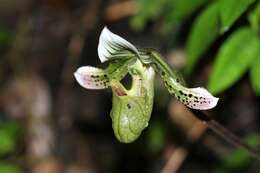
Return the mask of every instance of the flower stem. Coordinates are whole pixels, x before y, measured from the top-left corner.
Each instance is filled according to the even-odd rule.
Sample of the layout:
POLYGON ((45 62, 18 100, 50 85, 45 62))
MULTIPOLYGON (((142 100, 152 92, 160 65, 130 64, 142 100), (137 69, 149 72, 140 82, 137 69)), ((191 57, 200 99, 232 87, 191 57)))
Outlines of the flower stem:
POLYGON ((195 116, 206 124, 207 124, 208 127, 224 139, 231 144, 236 147, 239 147, 244 149, 253 157, 258 160, 260 160, 260 150, 256 148, 249 145, 245 142, 239 137, 223 126, 213 119, 208 115, 201 111, 197 110, 190 109, 190 110, 194 115, 195 116))

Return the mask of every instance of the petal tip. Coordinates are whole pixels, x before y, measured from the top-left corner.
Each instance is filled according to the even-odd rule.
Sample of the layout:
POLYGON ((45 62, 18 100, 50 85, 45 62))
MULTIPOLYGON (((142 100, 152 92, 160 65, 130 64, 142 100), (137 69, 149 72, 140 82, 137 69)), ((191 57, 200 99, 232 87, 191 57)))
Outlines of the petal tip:
POLYGON ((201 105, 202 106, 198 108, 201 110, 207 110, 212 109, 217 106, 217 104, 219 100, 220 99, 211 95, 208 99, 209 100, 209 104, 201 105))
POLYGON ((84 83, 82 77, 83 76, 79 73, 79 69, 73 73, 74 76, 76 80, 80 85, 80 86, 84 87, 84 83))
MULTIPOLYGON (((194 97, 191 97, 187 98, 188 102, 189 103, 186 103, 187 106, 193 109, 204 110, 208 110, 213 108, 216 107, 217 104, 219 100, 219 98, 213 96, 209 91, 202 87, 198 87, 198 88, 185 89, 187 90, 182 92, 186 92, 186 96, 187 94, 188 96, 187 92, 188 93, 192 96, 193 95, 194 97)), ((185 102, 184 103, 185 105, 185 102)))
POLYGON ((216 107, 219 100, 219 98, 218 97, 214 97, 213 95, 212 103, 212 107, 209 109, 216 107))

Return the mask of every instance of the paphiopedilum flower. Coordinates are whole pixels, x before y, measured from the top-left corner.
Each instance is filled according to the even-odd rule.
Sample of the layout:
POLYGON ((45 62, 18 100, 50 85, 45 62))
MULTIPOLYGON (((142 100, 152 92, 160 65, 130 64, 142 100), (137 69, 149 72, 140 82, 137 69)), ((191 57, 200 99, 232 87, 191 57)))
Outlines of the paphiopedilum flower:
POLYGON ((112 119, 112 125, 116 136, 119 141, 127 143, 135 140, 141 133, 144 128, 147 127, 150 117, 153 105, 154 87, 154 78, 155 74, 154 69, 161 76, 169 92, 184 104, 190 108, 203 110, 210 109, 216 106, 218 99, 210 94, 206 89, 200 87, 196 88, 187 88, 182 85, 176 75, 163 60, 161 56, 154 50, 138 49, 128 41, 104 28, 100 35, 98 49, 98 55, 101 62, 109 62, 109 65, 105 70, 90 66, 84 66, 79 68, 74 74, 75 78, 81 86, 87 89, 103 89, 111 87, 113 95, 112 104, 112 109, 110 115, 112 119), (128 91, 120 82, 120 80, 125 77, 129 73, 132 77, 132 87, 128 91))
MULTIPOLYGON (((206 89, 201 87, 193 88, 188 88, 184 86, 176 73, 172 71, 170 67, 164 61, 161 55, 156 50, 142 49, 138 49, 129 42, 117 35, 104 28, 100 36, 98 48, 98 54, 101 62, 109 61, 109 66, 104 70, 99 68, 88 66, 80 67, 74 74, 76 79, 81 86, 88 89, 103 89, 111 87, 113 95, 112 104, 112 109, 110 115, 112 119, 113 130, 118 140, 125 143, 133 142, 147 126, 152 112, 154 91, 154 81, 155 71, 159 74, 170 94, 174 95, 177 99, 190 108, 194 109, 203 110, 211 109, 217 105, 218 99, 210 94, 206 89), (132 87, 128 90, 119 82, 128 72, 132 77, 132 87)), ((196 111, 195 115, 201 120, 205 122, 208 126, 210 128, 228 141, 247 150, 253 156, 258 159, 260 159, 259 151, 249 146, 239 139, 218 123, 200 111, 196 111)))

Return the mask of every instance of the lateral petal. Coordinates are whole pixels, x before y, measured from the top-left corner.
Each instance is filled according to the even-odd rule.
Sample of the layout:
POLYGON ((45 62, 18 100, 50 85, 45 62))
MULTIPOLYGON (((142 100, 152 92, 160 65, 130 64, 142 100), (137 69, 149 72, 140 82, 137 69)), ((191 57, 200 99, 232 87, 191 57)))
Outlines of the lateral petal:
POLYGON ((179 100, 184 104, 189 107, 193 109, 204 110, 212 109, 213 108, 217 105, 219 98, 215 97, 204 88, 200 87, 194 88, 186 88, 182 87, 184 88, 176 92, 176 96, 178 100, 179 100))
POLYGON ((78 83, 83 87, 87 89, 104 89, 109 87, 109 80, 104 70, 95 67, 89 66, 85 66, 78 68, 74 75, 78 83))

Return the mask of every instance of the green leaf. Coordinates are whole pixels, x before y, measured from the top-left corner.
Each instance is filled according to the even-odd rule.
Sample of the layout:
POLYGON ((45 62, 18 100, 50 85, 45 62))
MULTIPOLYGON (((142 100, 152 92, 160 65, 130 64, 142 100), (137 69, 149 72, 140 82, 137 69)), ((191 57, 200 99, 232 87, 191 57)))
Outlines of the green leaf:
POLYGON ((188 38, 187 47, 187 57, 188 55, 187 70, 189 72, 191 72, 193 68, 199 60, 201 56, 209 47, 214 41, 217 37, 219 32, 219 28, 218 7, 219 7, 218 3, 214 3, 210 5, 197 17, 192 27, 192 29, 188 38))
POLYGON ((196 10, 204 4, 211 0, 168 0, 167 5, 166 3, 165 21, 165 25, 163 30, 166 32, 170 31, 171 28, 177 23, 183 21, 184 18, 190 15, 196 10))
POLYGON ((255 32, 248 28, 242 28, 231 35, 230 37, 221 47, 216 60, 213 67, 213 71, 208 85, 209 89, 212 93, 217 94, 223 91, 229 87, 234 83, 245 73, 247 69, 251 64, 253 59, 259 56, 260 47, 259 46, 259 42, 255 32))
POLYGON ((221 26, 221 31, 222 33, 228 30, 235 21, 247 10, 248 6, 254 2, 256 0, 220 0, 220 8, 221 26))
MULTIPOLYGON (((260 95, 260 67, 259 69, 260 65, 260 57, 255 57, 252 64, 250 71, 250 73, 251 83, 254 90, 257 95, 260 95)), ((260 45, 260 40, 259 43, 260 45)))
POLYGON ((3 173, 22 173, 22 171, 14 165, 9 164, 7 163, 1 162, 0 165, 0 172, 3 173))
POLYGON ((251 14, 248 15, 248 19, 250 23, 251 28, 255 30, 257 32, 259 32, 260 30, 260 1, 255 7, 253 11, 249 13, 251 14))
POLYGON ((173 0, 168 2, 172 3, 170 4, 173 10, 171 10, 171 13, 169 15, 170 19, 179 20, 180 20, 187 16, 193 12, 199 7, 209 0, 173 0))

